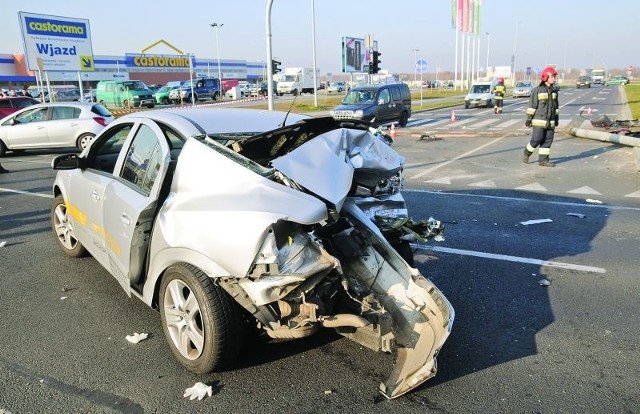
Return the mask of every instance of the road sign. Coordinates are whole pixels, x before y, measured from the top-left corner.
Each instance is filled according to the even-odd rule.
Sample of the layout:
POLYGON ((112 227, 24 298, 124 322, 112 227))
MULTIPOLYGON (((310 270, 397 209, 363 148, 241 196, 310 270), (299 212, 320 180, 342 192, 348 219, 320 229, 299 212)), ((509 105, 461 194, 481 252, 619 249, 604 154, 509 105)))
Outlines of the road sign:
POLYGON ((426 60, 423 60, 421 59, 416 61, 415 68, 417 72, 422 73, 426 72, 427 70, 428 65, 426 60))
POLYGON ((28 70, 59 71, 91 71, 95 70, 89 23, 89 20, 54 16, 42 15, 23 12, 19 12, 19 17, 28 70))

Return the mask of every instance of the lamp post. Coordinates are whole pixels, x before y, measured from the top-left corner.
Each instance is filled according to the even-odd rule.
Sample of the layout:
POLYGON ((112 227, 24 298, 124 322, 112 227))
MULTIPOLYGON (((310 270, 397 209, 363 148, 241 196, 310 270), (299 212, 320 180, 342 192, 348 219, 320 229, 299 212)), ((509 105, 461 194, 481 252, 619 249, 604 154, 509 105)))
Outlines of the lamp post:
POLYGON ((209 25, 215 29, 216 36, 217 58, 218 67, 219 85, 220 98, 221 100, 224 95, 222 83, 222 76, 220 56, 219 40, 218 33, 218 28, 223 26, 225 24, 219 23, 212 23, 209 25))
POLYGON ((312 42, 313 64, 313 73, 314 95, 314 107, 318 107, 317 92, 317 82, 316 55, 316 44, 315 31, 316 33, 315 26, 315 0, 312 0, 311 4, 312 10, 312 42))
POLYGON ((489 32, 485 32, 487 36, 487 43, 486 62, 486 76, 488 76, 489 66, 489 60, 490 42, 490 34, 489 32))
POLYGON ((412 49, 411 49, 414 53, 414 84, 417 83, 417 52, 421 50, 420 49, 414 48, 412 49))

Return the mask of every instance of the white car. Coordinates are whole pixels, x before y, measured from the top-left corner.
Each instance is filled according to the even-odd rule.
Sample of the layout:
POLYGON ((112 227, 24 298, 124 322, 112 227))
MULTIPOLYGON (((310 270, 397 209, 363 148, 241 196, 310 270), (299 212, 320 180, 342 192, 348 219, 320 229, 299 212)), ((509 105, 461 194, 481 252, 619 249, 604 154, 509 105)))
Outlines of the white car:
POLYGON ((397 365, 379 389, 388 399, 404 394, 436 374, 436 356, 449 335, 455 312, 443 294, 406 261, 414 258, 408 242, 442 237, 443 224, 433 219, 415 222, 409 218, 400 189, 403 160, 368 124, 351 121, 344 125, 332 118, 314 118, 281 112, 234 108, 193 108, 137 112, 121 117, 106 128, 83 154, 58 155, 51 164, 58 172, 53 186, 52 225, 57 243, 65 254, 75 257, 88 252, 111 273, 128 295, 132 295, 159 311, 165 337, 177 361, 196 375, 230 367, 242 354, 242 341, 248 328, 275 339, 306 338, 321 329, 332 329, 372 350, 398 354, 397 365))
POLYGON ((340 93, 346 90, 346 83, 343 81, 335 81, 330 83, 329 87, 327 88, 327 92, 330 93, 335 92, 340 93))
POLYGON ((114 120, 113 116, 102 104, 86 102, 67 102, 63 103, 53 103, 35 104, 12 114, 0 120, 0 157, 7 151, 72 147, 76 147, 81 150, 88 146, 95 136, 114 120))
POLYGON ((533 90, 535 86, 533 82, 529 81, 519 81, 521 82, 517 82, 514 88, 512 93, 513 97, 530 97, 533 90))

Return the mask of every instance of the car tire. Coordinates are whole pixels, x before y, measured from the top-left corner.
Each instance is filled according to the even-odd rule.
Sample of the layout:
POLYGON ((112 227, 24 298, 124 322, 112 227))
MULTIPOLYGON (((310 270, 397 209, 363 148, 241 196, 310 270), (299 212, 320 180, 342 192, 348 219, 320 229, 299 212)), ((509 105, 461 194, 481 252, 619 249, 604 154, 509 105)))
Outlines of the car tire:
POLYGON ((167 97, 163 97, 165 98, 162 98, 162 100, 161 104, 164 105, 168 105, 170 103, 168 98, 167 97))
POLYGON ((0 140, 0 157, 3 157, 6 153, 8 149, 7 148, 3 141, 0 140))
POLYGON ((409 117, 408 112, 404 111, 400 114, 399 120, 399 124, 401 127, 405 127, 407 125, 409 117))
POLYGON ((239 307, 227 293, 202 271, 188 264, 175 264, 167 269, 161 281, 158 300, 163 330, 172 352, 181 365, 195 374, 204 374, 225 369, 235 361, 240 351, 245 327, 239 307))
POLYGON ((86 133, 79 136, 77 140, 76 145, 80 151, 82 151, 88 146, 95 136, 95 135, 90 133, 86 133))
POLYGON ((155 107, 155 103, 151 103, 147 105, 147 108, 151 109, 155 107))
POLYGON ((73 227, 69 221, 68 212, 64 199, 62 195, 59 195, 54 198, 51 209, 51 222, 52 228, 57 244, 63 251, 67 255, 71 257, 84 257, 87 253, 86 248, 77 239, 73 233, 73 227))

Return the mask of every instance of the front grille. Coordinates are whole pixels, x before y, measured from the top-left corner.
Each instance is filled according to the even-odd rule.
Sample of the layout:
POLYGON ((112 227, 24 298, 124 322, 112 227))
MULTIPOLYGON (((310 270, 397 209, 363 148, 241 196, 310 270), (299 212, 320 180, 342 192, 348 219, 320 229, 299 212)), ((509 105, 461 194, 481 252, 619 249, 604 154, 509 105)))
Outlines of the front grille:
POLYGON ((353 111, 348 110, 345 110, 341 111, 334 111, 334 113, 333 115, 335 119, 353 119, 353 111))

